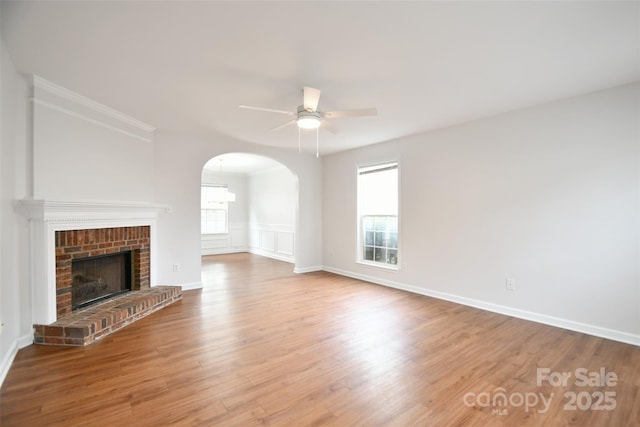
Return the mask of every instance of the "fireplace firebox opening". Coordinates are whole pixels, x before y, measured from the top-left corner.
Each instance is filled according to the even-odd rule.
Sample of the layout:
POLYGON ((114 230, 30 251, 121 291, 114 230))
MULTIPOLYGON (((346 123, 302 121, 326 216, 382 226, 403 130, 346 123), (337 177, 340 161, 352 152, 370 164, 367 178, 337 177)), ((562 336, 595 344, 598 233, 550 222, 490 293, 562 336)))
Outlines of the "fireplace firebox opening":
POLYGON ((72 260, 72 278, 71 293, 72 311, 130 291, 132 287, 133 278, 132 255, 132 251, 125 251, 112 254, 76 259, 72 260))

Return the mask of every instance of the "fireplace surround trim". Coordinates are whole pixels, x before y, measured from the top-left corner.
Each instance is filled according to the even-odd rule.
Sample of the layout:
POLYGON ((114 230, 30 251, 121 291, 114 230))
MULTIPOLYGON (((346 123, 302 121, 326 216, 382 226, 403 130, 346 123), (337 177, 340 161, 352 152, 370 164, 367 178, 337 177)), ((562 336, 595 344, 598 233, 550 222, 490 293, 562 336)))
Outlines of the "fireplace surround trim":
POLYGON ((32 323, 45 325, 53 323, 57 320, 56 295, 56 265, 55 232, 82 229, 94 229, 118 227, 150 226, 150 285, 155 286, 155 250, 157 219, 160 212, 172 212, 167 205, 144 203, 115 203, 93 202, 57 201, 26 199, 16 202, 16 210, 28 218, 30 226, 30 284, 32 296, 32 323))

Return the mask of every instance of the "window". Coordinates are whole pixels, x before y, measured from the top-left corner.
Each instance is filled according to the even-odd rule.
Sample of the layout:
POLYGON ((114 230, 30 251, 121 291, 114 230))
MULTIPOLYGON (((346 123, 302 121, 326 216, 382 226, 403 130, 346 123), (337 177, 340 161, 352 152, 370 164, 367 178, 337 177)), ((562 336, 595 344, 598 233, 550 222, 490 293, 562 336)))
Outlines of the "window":
POLYGON ((359 261, 367 264, 380 265, 390 267, 397 267, 398 263, 398 175, 398 163, 394 162, 358 168, 358 179, 359 261))
POLYGON ((206 234, 227 233, 228 206, 229 194, 228 189, 226 185, 203 185, 201 188, 201 233, 206 234))

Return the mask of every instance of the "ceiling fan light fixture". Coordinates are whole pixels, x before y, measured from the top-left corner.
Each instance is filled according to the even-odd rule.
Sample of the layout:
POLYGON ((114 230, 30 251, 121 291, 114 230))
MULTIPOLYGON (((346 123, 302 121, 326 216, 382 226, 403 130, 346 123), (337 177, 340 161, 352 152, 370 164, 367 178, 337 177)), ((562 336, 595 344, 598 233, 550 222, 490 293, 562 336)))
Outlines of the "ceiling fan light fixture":
POLYGON ((306 86, 302 89, 303 101, 302 105, 299 105, 296 112, 287 111, 268 108, 244 105, 240 105, 239 108, 254 110, 283 114, 294 117, 286 122, 271 128, 272 132, 294 124, 298 126, 298 148, 301 152, 301 129, 316 131, 316 156, 319 157, 319 129, 321 126, 332 133, 336 133, 332 127, 327 125, 326 119, 358 117, 367 116, 376 116, 378 111, 374 108, 358 109, 327 111, 319 111, 318 106, 321 90, 306 86))
POLYGON ((297 124, 299 128, 306 129, 316 129, 320 127, 321 122, 319 113, 315 112, 300 112, 298 115, 297 124))

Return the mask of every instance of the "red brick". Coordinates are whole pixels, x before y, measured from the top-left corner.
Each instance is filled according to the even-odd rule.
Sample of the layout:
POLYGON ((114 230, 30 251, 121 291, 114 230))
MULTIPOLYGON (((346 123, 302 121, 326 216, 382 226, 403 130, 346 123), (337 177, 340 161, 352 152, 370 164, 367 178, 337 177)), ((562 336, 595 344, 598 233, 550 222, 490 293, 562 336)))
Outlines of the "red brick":
MULTIPOLYGON (((60 256, 56 258, 56 286, 59 291, 70 287, 72 279, 70 269, 71 260, 100 255, 117 253, 129 250, 133 251, 134 274, 138 276, 133 283, 134 288, 149 288, 150 264, 149 260, 150 226, 136 226, 134 227, 115 227, 86 230, 70 230, 56 232, 56 255, 60 256)), ((64 292, 57 297, 57 306, 59 315, 70 312, 71 297, 69 292, 64 292)), ((102 326, 101 322, 94 325, 102 326)))
POLYGON ((58 278, 62 275, 68 275, 70 276, 72 271, 70 262, 66 263, 64 264, 66 265, 58 265, 56 268, 56 277, 58 277, 58 278))
POLYGON ((94 318, 90 319, 92 323, 92 334, 94 334, 102 330, 102 320, 100 319, 92 319, 94 318))
POLYGON ((73 259, 80 259, 90 257, 89 252, 82 251, 78 251, 80 252, 73 253, 73 259))
POLYGON ((67 273, 65 274, 61 274, 56 276, 56 289, 60 289, 66 287, 71 286, 72 278, 72 277, 71 273, 67 273))
POLYGON ((64 330, 64 336, 68 338, 80 338, 85 339, 83 338, 89 335, 89 331, 87 327, 65 327, 64 330))
POLYGON ((94 341, 107 335, 111 333, 112 332, 110 329, 106 329, 93 335, 93 339, 94 341))
POLYGON ((61 231, 60 246, 69 246, 71 245, 71 241, 70 232, 68 231, 63 231, 62 233, 61 231))
POLYGON ((62 327, 56 326, 45 326, 44 329, 44 336, 49 337, 63 337, 64 335, 64 330, 62 327))
MULTIPOLYGON (((56 263, 60 263, 64 261, 70 260, 72 259, 72 255, 68 253, 66 254, 61 253, 56 255, 56 263)), ((58 248, 62 251, 64 250, 62 248, 58 248)))

